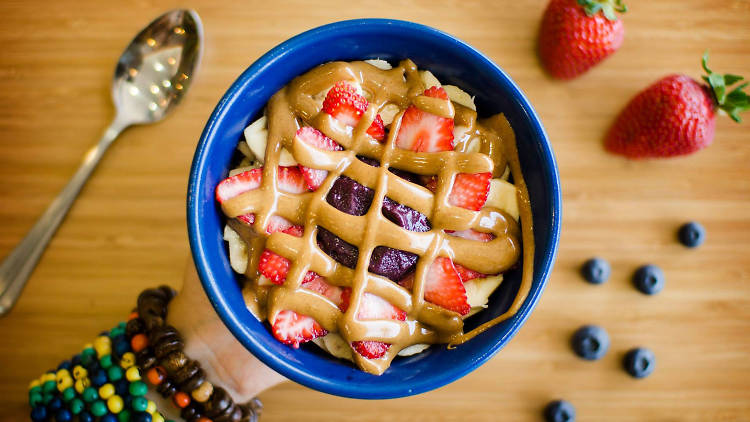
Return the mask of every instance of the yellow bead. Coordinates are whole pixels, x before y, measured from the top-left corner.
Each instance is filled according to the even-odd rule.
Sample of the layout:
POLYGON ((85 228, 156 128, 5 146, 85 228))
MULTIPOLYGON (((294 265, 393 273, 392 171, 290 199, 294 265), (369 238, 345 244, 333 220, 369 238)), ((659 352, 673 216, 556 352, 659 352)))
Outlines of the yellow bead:
POLYGON ((138 368, 134 366, 132 366, 126 370, 125 376, 128 381, 133 382, 141 380, 141 376, 138 368))
POLYGON ((34 379, 29 383, 29 387, 27 388, 31 389, 35 387, 40 386, 41 384, 39 380, 40 379, 34 379))
POLYGON ((77 393, 82 394, 86 387, 87 388, 90 384, 90 382, 88 378, 82 378, 84 379, 79 379, 75 381, 74 385, 74 389, 75 389, 77 393))
POLYGON ((43 384, 48 381, 56 381, 56 375, 51 373, 45 373, 41 378, 41 383, 43 384))
POLYGON ((61 392, 70 387, 73 386, 73 380, 69 375, 68 377, 60 378, 57 381, 57 389, 61 392))
POLYGON ((156 413, 152 414, 152 422, 163 422, 165 421, 163 416, 158 412, 154 412, 156 413))
POLYGON ((106 383, 99 388, 98 392, 100 397, 105 400, 111 397, 115 394, 115 390, 114 386, 110 383, 106 383))
POLYGON ((87 377, 88 374, 86 369, 79 365, 76 365, 73 369, 73 377, 77 380, 79 380, 87 377))
POLYGON ((56 380, 60 380, 62 378, 68 378, 71 376, 70 372, 66 369, 61 369, 57 371, 56 376, 56 380))
POLYGON ((148 399, 147 404, 146 412, 153 416, 153 415, 156 411, 156 405, 153 401, 149 400, 148 399))
POLYGON ((99 358, 106 355, 111 354, 111 339, 107 336, 99 336, 94 340, 93 346, 99 358))
POLYGON ((122 355, 121 359, 120 364, 123 369, 127 369, 135 365, 135 355, 131 352, 127 352, 122 355))
MULTIPOLYGON (((122 411, 124 405, 123 400, 119 395, 113 395, 107 399, 107 406, 111 413, 117 414, 122 411)), ((154 421, 152 418, 152 422, 154 421)))

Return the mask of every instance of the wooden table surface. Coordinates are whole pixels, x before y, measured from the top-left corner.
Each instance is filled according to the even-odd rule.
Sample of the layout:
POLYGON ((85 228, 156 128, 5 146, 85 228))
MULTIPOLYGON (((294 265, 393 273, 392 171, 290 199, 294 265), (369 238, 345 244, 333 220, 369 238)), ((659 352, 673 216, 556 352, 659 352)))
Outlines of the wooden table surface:
MULTIPOLYGON (((417 397, 379 402, 335 398, 288 382, 264 393, 265 421, 476 420, 536 421, 545 402, 562 396, 576 405, 580 421, 750 421, 750 124, 738 125, 720 116, 714 145, 690 157, 664 161, 630 162, 603 152, 603 133, 630 96, 665 74, 679 72, 700 77, 699 55, 710 47, 713 69, 750 76, 750 0, 627 1, 626 39, 621 51, 583 77, 563 84, 543 75, 534 52, 536 33, 546 1, 389 1, 361 3, 350 1, 273 1, 216 2, 196 0, 184 3, 202 15, 207 47, 197 80, 183 104, 162 124, 129 129, 107 155, 48 249, 12 313, 0 321, 0 419, 25 420, 27 382, 127 315, 139 290, 162 282, 178 286, 189 251, 185 221, 185 194, 190 161, 204 123, 225 89, 244 68, 274 45, 306 29, 337 20, 360 17, 390 17, 416 21, 447 31, 477 47, 503 67, 528 95, 545 124, 558 159, 563 189, 563 227, 558 260, 550 283, 531 319, 507 348, 480 369, 447 387, 417 397), (574 357, 567 343, 572 332, 585 322, 604 325, 612 337, 611 351, 599 362, 585 362, 574 357), (634 381, 619 368, 624 351, 640 344, 654 349, 659 364, 653 376, 634 381), (665 291, 649 298, 632 289, 628 279, 636 267, 650 261, 662 267, 668 280, 665 291), (609 259, 614 270, 608 284, 593 287, 583 282, 576 269, 593 254, 609 259), (692 218, 705 224, 709 240, 697 250, 688 250, 675 242, 675 228, 692 218)), ((115 60, 132 35, 152 18, 182 2, 137 0, 114 6, 114 2, 61 0, 54 2, 6 0, 0 3, 0 184, 0 257, 8 254, 58 192, 113 115, 108 89, 115 60)))

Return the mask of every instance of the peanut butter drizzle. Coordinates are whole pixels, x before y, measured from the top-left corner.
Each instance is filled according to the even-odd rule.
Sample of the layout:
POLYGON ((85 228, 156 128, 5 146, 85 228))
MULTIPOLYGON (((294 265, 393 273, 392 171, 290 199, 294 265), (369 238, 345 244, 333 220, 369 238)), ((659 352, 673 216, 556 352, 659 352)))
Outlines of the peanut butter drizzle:
POLYGON ((413 62, 405 60, 392 70, 382 70, 363 62, 333 62, 322 65, 295 79, 272 97, 267 105, 268 135, 261 186, 224 202, 222 208, 232 226, 248 244, 250 253, 246 275, 251 284, 243 289, 249 309, 259 318, 273 320, 278 312, 287 309, 312 317, 329 332, 338 332, 346 341, 373 340, 392 344, 386 355, 379 359, 367 359, 353 352, 357 366, 370 373, 382 374, 401 349, 418 343, 461 343, 502 320, 503 315, 464 335, 461 315, 424 301, 423 295, 427 272, 435 257, 445 256, 462 265, 486 274, 500 273, 511 267, 519 260, 522 234, 524 245, 524 281, 508 316, 522 303, 530 287, 533 246, 529 203, 518 162, 512 130, 501 115, 478 123, 475 111, 447 101, 419 95, 426 89, 413 62), (411 104, 436 115, 454 118, 481 140, 480 153, 453 152, 419 153, 398 148, 395 143, 403 112, 411 104), (514 178, 518 182, 523 231, 512 217, 497 209, 486 207, 477 212, 452 206, 446 201, 456 174, 488 172, 498 175, 504 171, 506 162, 510 163, 514 178), (355 129, 346 128, 321 110, 321 97, 336 81, 348 80, 361 86, 370 103, 355 129), (383 277, 367 272, 373 248, 381 245, 419 254, 412 292, 383 277), (278 190, 277 174, 281 148, 286 148, 302 166, 328 170, 328 177, 315 192, 291 194, 278 190), (368 212, 362 216, 353 216, 340 211, 326 202, 325 197, 338 175, 345 175, 374 190, 374 197, 368 212), (406 231, 383 217, 381 210, 386 195, 393 200, 425 214, 432 224, 432 231, 422 233, 406 231), (355 269, 344 267, 318 248, 316 240, 317 226, 324 227, 345 241, 358 247, 359 257, 355 269), (314 271, 334 285, 351 287, 350 306, 343 314, 331 300, 300 287, 306 271, 314 271), (259 286, 258 257, 265 247, 292 261, 285 282, 282 286, 259 286), (379 296, 408 313, 405 321, 383 320, 359 321, 356 317, 365 291, 379 296), (386 142, 382 144, 365 134, 380 109, 390 102, 403 109, 393 120, 386 142), (324 151, 294 139, 300 125, 312 125, 344 147, 344 151, 324 151), (274 213, 304 227, 303 237, 296 237, 280 232, 265 234, 269 219, 274 213), (437 190, 434 194, 423 187, 410 183, 388 171, 390 166, 417 174, 438 176, 437 190), (484 243, 446 235, 444 230, 464 230, 471 229, 494 234, 494 240, 484 243), (233 218, 248 213, 255 213, 255 223, 251 228, 233 218), (382 166, 374 168, 357 159, 357 154, 379 160, 382 166))

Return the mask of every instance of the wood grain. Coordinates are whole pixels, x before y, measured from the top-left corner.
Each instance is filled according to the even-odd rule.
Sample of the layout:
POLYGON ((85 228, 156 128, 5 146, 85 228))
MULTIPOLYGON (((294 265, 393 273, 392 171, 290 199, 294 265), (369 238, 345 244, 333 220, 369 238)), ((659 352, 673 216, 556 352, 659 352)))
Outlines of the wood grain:
MULTIPOLYGON (((552 81, 541 72, 533 49, 544 0, 506 1, 275 1, 219 2, 196 0, 186 3, 200 13, 205 26, 207 48, 196 84, 175 114, 159 125, 129 129, 110 151, 51 244, 14 311, 0 323, 0 419, 24 420, 27 382, 125 316, 140 289, 160 283, 178 284, 189 249, 184 218, 186 182, 192 154, 205 120, 228 85, 250 62, 287 37, 324 23, 355 17, 392 17, 422 22, 454 34, 488 54, 517 81, 543 118, 559 162, 564 196, 564 221, 559 257, 547 291, 525 327, 506 349, 480 369, 450 386, 416 397, 375 403, 331 397, 287 382, 263 394, 266 421, 540 420, 540 410, 549 399, 564 397, 576 405, 580 421, 750 421, 750 127, 719 118, 715 145, 690 157, 666 161, 630 162, 604 153, 600 139, 618 110, 640 89, 665 74, 679 72, 698 77, 700 53, 711 48, 713 69, 750 76, 750 0, 628 1, 626 42, 617 54, 580 79, 566 83, 552 81), (606 326, 612 338, 611 352, 600 362, 584 362, 572 356, 567 343, 571 332, 585 322, 606 326), (635 381, 618 368, 623 352, 636 345, 646 345, 655 351, 659 367, 649 379, 635 381), (668 287, 658 296, 646 298, 628 284, 632 270, 648 261, 663 267, 668 287), (584 284, 576 272, 582 261, 596 254, 610 260, 614 271, 608 284, 595 287, 584 284), (676 226, 691 218, 703 222, 708 232, 707 244, 696 250, 687 250, 675 242, 676 226)), ((72 174, 85 150, 93 143, 112 116, 108 85, 117 56, 134 33, 154 16, 182 2, 137 0, 114 7, 114 2, 61 0, 55 2, 5 0, 0 5, 0 208, 0 257, 8 253, 72 174)))

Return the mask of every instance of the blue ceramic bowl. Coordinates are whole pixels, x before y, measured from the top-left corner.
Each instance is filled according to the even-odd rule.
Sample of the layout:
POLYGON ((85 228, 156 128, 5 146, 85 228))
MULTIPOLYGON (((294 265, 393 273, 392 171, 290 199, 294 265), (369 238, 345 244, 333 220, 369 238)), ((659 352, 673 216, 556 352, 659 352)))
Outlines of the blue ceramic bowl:
MULTIPOLYGON (((229 329, 243 345, 263 362, 291 380, 320 391, 346 397, 374 399, 403 397, 435 389, 464 376, 491 358, 514 336, 534 308, 547 281, 556 255, 561 221, 561 198, 558 173, 554 156, 539 117, 515 83, 491 60, 470 46, 446 33, 418 24, 396 20, 362 19, 334 23, 308 31, 277 46, 255 62, 234 82, 218 104, 204 129, 193 160, 189 182, 187 217, 191 249, 204 288, 212 304, 229 329), (312 345, 296 350, 277 341, 263 323, 257 321, 246 309, 236 276, 230 268, 226 244, 222 240, 223 217, 214 197, 215 186, 227 175, 231 159, 244 128, 261 113, 268 99, 278 90, 295 77, 322 63, 337 60, 349 60, 380 58, 396 63, 401 59, 410 58, 421 68, 430 70, 443 82, 457 85, 476 97, 477 108, 483 116, 504 112, 517 134, 520 158, 530 194, 534 220, 536 247, 533 285, 526 301, 515 316, 453 350, 435 346, 416 356, 395 359, 391 367, 381 376, 374 376, 361 371, 349 363, 329 357, 312 345)), ((467 321, 467 330, 502 313, 515 297, 520 281, 520 271, 508 273, 501 287, 491 296, 489 309, 467 321)))

